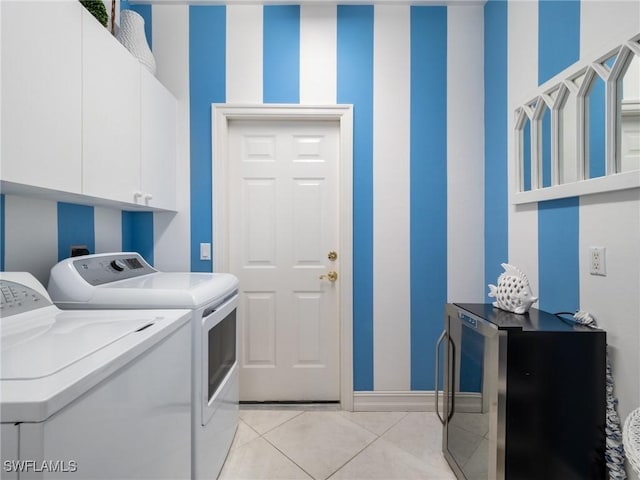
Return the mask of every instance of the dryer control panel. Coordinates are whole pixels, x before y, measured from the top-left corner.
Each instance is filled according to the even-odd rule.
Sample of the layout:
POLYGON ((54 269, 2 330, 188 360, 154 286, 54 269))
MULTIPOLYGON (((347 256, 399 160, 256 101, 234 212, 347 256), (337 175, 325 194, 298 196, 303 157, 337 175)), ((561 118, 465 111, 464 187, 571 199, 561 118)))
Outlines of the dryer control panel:
POLYGON ((138 253, 125 253, 94 255, 69 259, 66 261, 72 261, 74 267, 80 276, 89 284, 95 286, 125 279, 132 278, 156 272, 138 253))
POLYGON ((12 315, 26 312, 51 305, 50 301, 38 292, 22 284, 5 280, 0 280, 0 316, 5 317, 12 315))

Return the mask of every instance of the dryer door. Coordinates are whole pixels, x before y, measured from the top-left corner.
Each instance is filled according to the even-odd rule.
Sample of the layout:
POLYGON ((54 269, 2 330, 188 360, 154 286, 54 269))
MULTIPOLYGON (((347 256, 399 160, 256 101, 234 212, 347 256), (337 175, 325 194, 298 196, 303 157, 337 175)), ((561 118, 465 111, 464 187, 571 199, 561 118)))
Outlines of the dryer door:
POLYGON ((237 346, 236 312, 238 301, 238 296, 235 292, 232 297, 228 299, 221 305, 210 312, 205 310, 202 322, 202 360, 203 364, 202 373, 202 425, 206 425, 216 411, 224 401, 227 384, 237 384, 232 377, 237 374, 237 360, 236 356, 237 346))

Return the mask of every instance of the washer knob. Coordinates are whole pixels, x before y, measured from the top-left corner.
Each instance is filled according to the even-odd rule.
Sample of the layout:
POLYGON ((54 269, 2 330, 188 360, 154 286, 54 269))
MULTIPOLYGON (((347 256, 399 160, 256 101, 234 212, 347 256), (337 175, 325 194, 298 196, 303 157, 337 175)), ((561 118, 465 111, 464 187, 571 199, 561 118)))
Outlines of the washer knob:
POLYGON ((113 269, 119 272, 122 272, 126 267, 125 263, 120 259, 116 259, 110 262, 110 264, 113 269))

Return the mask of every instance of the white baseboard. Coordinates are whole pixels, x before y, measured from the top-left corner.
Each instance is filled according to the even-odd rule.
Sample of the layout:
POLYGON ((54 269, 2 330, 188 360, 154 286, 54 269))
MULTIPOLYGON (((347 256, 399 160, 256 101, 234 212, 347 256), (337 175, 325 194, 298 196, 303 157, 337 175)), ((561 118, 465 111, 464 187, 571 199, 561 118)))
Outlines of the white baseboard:
MULTIPOLYGON (((354 392, 353 411, 423 411, 428 412, 435 411, 435 393, 432 391, 360 391, 354 392)), ((443 396, 440 392, 440 402, 443 396)))
MULTIPOLYGON (((404 411, 435 412, 435 391, 359 391, 353 393, 353 411, 404 411)), ((456 411, 478 412, 481 408, 481 394, 477 393, 459 393, 456 397, 456 411)), ((442 392, 439 392, 439 408, 442 413, 444 407, 442 392)))

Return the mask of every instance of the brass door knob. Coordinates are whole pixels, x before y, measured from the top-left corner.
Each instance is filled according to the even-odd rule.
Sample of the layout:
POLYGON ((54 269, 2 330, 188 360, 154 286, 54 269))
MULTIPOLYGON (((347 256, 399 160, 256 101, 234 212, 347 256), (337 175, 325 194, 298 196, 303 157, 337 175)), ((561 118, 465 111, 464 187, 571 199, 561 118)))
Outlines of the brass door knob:
POLYGON ((337 252, 335 251, 330 251, 328 254, 328 258, 330 261, 334 261, 337 260, 338 256, 337 252))
POLYGON ((337 272, 333 271, 329 271, 326 275, 322 275, 318 278, 322 279, 326 279, 330 281, 330 282, 334 282, 337 280, 338 276, 337 272))

